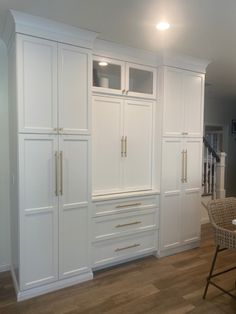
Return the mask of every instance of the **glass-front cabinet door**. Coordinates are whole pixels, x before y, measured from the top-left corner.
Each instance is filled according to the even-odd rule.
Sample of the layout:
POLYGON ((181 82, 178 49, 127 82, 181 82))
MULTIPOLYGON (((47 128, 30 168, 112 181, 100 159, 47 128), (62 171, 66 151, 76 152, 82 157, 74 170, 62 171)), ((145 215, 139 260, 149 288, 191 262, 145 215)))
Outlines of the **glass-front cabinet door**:
POLYGON ((156 95, 156 69, 146 66, 136 64, 126 63, 126 95, 130 96, 141 97, 150 98, 154 98, 156 95))
POLYGON ((94 91, 107 92, 115 94, 120 94, 124 93, 124 73, 125 63, 121 61, 117 60, 109 59, 110 58, 96 57, 96 55, 93 59, 93 87, 94 91))

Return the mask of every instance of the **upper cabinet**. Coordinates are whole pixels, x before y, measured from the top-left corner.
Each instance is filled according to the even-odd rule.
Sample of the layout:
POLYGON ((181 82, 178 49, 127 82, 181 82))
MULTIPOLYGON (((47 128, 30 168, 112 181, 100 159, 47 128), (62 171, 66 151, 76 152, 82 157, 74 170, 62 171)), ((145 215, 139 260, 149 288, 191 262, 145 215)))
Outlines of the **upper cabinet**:
POLYGON ((151 67, 121 61, 112 59, 95 56, 93 60, 93 90, 97 92, 110 93, 119 95, 123 95, 136 97, 149 98, 156 98, 156 69, 151 67))
POLYGON ((162 71, 164 84, 163 103, 163 136, 180 136, 201 137, 203 133, 203 114, 204 92, 204 74, 167 67, 162 71))
POLYGON ((90 108, 91 72, 91 58, 89 50, 66 44, 60 44, 56 42, 25 35, 17 35, 17 56, 18 74, 17 78, 18 94, 18 110, 19 114, 18 127, 20 133, 51 133, 78 134, 88 134, 90 130, 89 112, 90 108))

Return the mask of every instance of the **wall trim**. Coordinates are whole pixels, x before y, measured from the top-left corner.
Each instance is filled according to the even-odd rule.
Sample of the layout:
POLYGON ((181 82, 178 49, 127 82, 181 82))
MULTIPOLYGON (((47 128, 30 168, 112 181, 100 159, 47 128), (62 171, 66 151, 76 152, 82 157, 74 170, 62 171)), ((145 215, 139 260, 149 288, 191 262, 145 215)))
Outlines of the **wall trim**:
POLYGON ((10 265, 0 265, 0 273, 3 272, 10 271, 11 268, 10 265))

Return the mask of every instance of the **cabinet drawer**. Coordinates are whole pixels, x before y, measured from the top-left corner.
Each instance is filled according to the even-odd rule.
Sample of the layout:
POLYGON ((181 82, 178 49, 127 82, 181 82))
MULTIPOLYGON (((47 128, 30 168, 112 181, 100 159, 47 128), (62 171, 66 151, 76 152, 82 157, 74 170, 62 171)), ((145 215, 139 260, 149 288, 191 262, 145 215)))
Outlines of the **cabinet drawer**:
POLYGON ((115 240, 101 241, 94 244, 93 249, 93 266, 98 267, 117 262, 121 261, 125 261, 128 259, 154 252, 157 248, 156 249, 157 237, 157 232, 153 231, 154 232, 145 232, 138 235, 134 235, 132 236, 119 238, 115 240))
POLYGON ((96 240, 101 240, 106 239, 125 234, 139 231, 152 230, 157 228, 157 209, 155 208, 153 209, 143 210, 142 213, 138 212, 124 213, 114 215, 110 215, 103 217, 97 217, 93 219, 93 224, 92 228, 93 232, 93 240, 98 241, 96 240))
POLYGON ((131 198, 116 200, 111 201, 95 202, 94 205, 94 216, 100 216, 110 214, 114 214, 122 212, 139 211, 145 209, 157 208, 157 203, 158 203, 156 195, 152 197, 149 197, 131 198))

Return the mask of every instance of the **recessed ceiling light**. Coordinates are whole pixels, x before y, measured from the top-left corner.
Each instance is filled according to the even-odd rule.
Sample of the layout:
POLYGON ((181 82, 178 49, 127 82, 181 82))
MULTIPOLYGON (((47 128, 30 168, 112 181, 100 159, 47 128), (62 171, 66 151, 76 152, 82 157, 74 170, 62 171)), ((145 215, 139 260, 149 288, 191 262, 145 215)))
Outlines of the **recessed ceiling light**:
POLYGON ((100 61, 99 64, 99 66, 107 66, 109 64, 105 61, 100 61))
POLYGON ((162 31, 167 30, 170 28, 170 24, 166 22, 161 22, 157 24, 156 23, 156 27, 157 29, 162 31))

